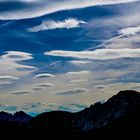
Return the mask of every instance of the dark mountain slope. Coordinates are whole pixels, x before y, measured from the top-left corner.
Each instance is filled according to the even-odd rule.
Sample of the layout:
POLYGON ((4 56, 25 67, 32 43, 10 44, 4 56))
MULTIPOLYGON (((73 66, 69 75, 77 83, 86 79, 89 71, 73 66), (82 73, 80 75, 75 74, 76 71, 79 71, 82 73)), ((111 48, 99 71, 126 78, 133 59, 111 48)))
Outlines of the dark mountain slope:
MULTIPOLYGON (((8 121, 0 119, 0 131, 1 135, 6 136, 9 134, 13 136, 17 136, 18 135, 22 136, 26 138, 39 138, 48 137, 55 138, 56 136, 59 138, 65 138, 66 135, 68 138, 72 138, 89 139, 98 139, 104 136, 104 138, 120 138, 128 136, 131 137, 139 137, 140 125, 140 93, 135 91, 121 91, 116 95, 111 98, 103 104, 97 103, 77 113, 72 113, 60 111, 55 111, 41 114, 31 119, 27 122, 21 120, 20 122, 15 122, 7 120, 8 121)), ((20 115, 24 114, 23 111, 20 115)), ((5 112, 1 112, 0 114, 2 114, 5 112)), ((2 115, 0 115, 0 118, 2 118, 2 115)))

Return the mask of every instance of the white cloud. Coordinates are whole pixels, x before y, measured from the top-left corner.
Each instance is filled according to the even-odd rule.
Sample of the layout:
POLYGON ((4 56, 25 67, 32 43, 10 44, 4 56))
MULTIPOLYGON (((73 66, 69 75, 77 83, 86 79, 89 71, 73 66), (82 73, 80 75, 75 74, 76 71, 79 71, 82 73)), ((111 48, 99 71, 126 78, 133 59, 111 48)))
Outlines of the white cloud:
POLYGON ((69 76, 74 75, 86 75, 92 73, 89 71, 79 71, 77 72, 69 72, 65 74, 69 76))
POLYGON ((33 59, 32 54, 24 52, 16 51, 7 51, 6 54, 1 56, 2 59, 11 59, 13 61, 17 61, 28 60, 33 59))
POLYGON ((33 77, 34 78, 51 78, 56 77, 52 74, 48 73, 41 73, 43 74, 39 74, 33 77))
POLYGON ((90 64, 93 62, 89 61, 78 61, 74 60, 76 61, 70 61, 68 62, 75 65, 79 65, 90 64))
MULTIPOLYGON (((140 0, 58 0, 41 0, 35 1, 35 0, 31 2, 27 2, 27 0, 22 1, 16 0, 15 0, 13 4, 15 4, 17 8, 17 9, 10 7, 10 9, 8 10, 3 10, 0 14, 0 19, 3 20, 21 19, 37 17, 48 14, 60 11, 65 10, 75 9, 88 7, 92 6, 105 5, 111 5, 124 3, 135 2, 140 0), (22 6, 20 5, 23 4, 22 6)), ((0 6, 3 6, 3 2, 8 7, 9 5, 10 4, 4 1, 3 1, 0 6)))
POLYGON ((87 82, 87 80, 83 79, 79 79, 77 80, 73 80, 69 82, 71 83, 78 83, 87 82))
POLYGON ((67 29, 75 28, 80 26, 80 24, 83 24, 87 22, 73 18, 67 18, 69 19, 65 19, 64 21, 53 21, 55 20, 44 21, 39 25, 28 29, 29 32, 37 32, 47 30, 62 29, 64 28, 67 29))
POLYGON ((117 59, 122 58, 140 58, 140 49, 131 49, 127 48, 125 49, 99 49, 92 51, 68 51, 56 50, 48 52, 45 53, 45 55, 55 56, 64 57, 69 57, 82 59, 86 59, 101 60, 117 59))
POLYGON ((17 77, 5 75, 0 75, 0 80, 18 80, 20 78, 17 77))
POLYGON ((119 34, 123 36, 132 36, 136 35, 140 33, 140 25, 135 27, 130 27, 119 30, 118 33, 119 34))

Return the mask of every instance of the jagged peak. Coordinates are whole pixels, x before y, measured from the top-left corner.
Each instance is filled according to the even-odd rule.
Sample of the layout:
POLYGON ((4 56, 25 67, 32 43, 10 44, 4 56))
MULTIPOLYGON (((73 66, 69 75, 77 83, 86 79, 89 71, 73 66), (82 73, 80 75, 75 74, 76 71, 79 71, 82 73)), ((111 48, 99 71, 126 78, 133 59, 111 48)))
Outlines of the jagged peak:
POLYGON ((13 114, 15 115, 13 116, 17 115, 19 116, 26 115, 30 116, 23 111, 19 111, 13 114))

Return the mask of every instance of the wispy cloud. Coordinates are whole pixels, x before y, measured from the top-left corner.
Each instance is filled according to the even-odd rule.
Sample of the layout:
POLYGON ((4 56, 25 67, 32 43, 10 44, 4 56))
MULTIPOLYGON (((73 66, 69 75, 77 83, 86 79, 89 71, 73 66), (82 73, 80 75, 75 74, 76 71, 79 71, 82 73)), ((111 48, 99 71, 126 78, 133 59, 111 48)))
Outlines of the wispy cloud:
POLYGON ((56 50, 48 52, 45 53, 45 55, 55 56, 64 57, 69 57, 81 59, 85 59, 100 60, 118 59, 121 58, 140 58, 140 51, 139 47, 138 49, 131 49, 127 48, 125 49, 98 49, 94 51, 70 51, 56 50))
POLYGON ((15 113, 18 109, 18 107, 16 106, 3 105, 0 105, 0 110, 7 111, 12 113, 13 111, 15 113))
POLYGON ((42 83, 40 84, 34 85, 32 89, 36 91, 48 88, 49 87, 51 87, 55 84, 47 83, 42 83))
POLYGON ((76 72, 69 72, 65 74, 69 76, 76 75, 86 75, 92 73, 89 71, 78 71, 76 72))
POLYGON ((20 95, 25 94, 29 94, 33 92, 30 90, 20 90, 22 91, 17 91, 10 93, 13 94, 20 95))
POLYGON ((84 104, 80 104, 76 103, 74 104, 64 105, 60 105, 58 108, 59 110, 71 112, 77 112, 86 108, 87 106, 88 108, 88 106, 84 104))
POLYGON ((11 80, 10 82, 8 81, 9 82, 5 81, 7 82, 3 81, 5 82, 0 82, 0 86, 7 85, 8 85, 12 84, 11 80))
POLYGON ((69 89, 62 91, 57 92, 56 94, 59 95, 73 95, 86 92, 88 91, 88 89, 82 88, 76 88, 74 89, 69 89))
POLYGON ((17 77, 5 75, 1 75, 0 78, 0 80, 18 80, 20 78, 17 77))
POLYGON ((74 65, 82 65, 91 64, 93 62, 91 61, 80 61, 76 60, 78 61, 74 60, 76 61, 70 61, 68 62, 74 65))
POLYGON ((106 85, 96 85, 95 87, 101 90, 108 88, 106 85))
POLYGON ((35 87, 40 87, 44 88, 53 86, 55 84, 47 83, 43 83, 35 85, 35 87))
POLYGON ((135 27, 130 27, 119 30, 118 34, 119 34, 123 36, 132 36, 136 35, 140 33, 140 25, 135 27))
POLYGON ((77 80, 71 80, 70 83, 78 83, 87 82, 87 80, 83 79, 79 79, 77 80))
POLYGON ((28 29, 29 32, 37 32, 47 30, 63 29, 69 29, 73 28, 80 27, 81 24, 85 24, 87 22, 73 18, 67 18, 69 19, 65 19, 64 21, 53 21, 55 20, 44 21, 39 25, 28 29))

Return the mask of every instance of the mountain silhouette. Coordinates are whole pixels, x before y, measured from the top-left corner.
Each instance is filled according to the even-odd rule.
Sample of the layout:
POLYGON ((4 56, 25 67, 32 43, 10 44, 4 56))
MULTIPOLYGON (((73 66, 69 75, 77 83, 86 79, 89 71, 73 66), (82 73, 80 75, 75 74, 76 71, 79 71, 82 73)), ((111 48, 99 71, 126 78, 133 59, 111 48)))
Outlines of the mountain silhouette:
POLYGON ((10 136, 16 138, 17 136, 21 136, 27 138, 41 138, 48 137, 55 138, 57 135, 57 138, 66 138, 66 137, 74 139, 80 138, 81 139, 98 139, 103 137, 106 138, 120 138, 128 136, 133 138, 139 137, 140 125, 140 93, 136 91, 129 90, 125 91, 121 91, 116 95, 112 97, 107 101, 103 104, 98 102, 88 108, 76 113, 72 113, 63 111, 56 111, 48 112, 40 114, 35 117, 31 117, 23 112, 18 112, 13 115, 3 112, 0 113, 0 135, 4 137, 10 136))
POLYGON ((31 116, 27 114, 22 111, 17 112, 12 115, 12 114, 5 112, 1 111, 3 112, 0 112, 0 121, 8 121, 15 122, 19 122, 23 123, 24 122, 28 122, 32 117, 31 116))

